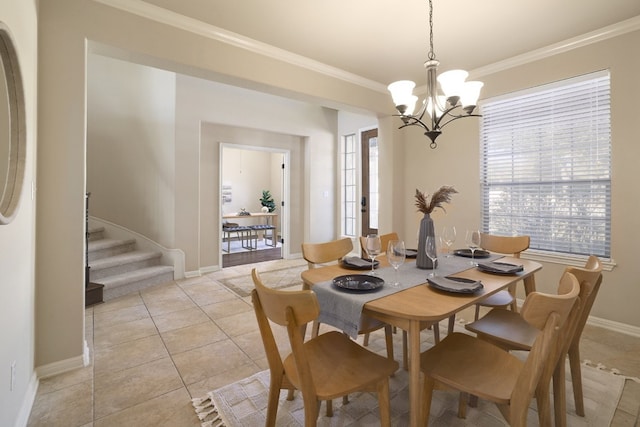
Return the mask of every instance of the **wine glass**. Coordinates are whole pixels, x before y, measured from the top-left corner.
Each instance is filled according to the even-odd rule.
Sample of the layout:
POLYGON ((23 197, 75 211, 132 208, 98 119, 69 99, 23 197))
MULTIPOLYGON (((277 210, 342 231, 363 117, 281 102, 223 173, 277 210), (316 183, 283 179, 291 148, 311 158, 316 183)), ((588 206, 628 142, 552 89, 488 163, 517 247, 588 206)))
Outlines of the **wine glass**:
POLYGON ((379 235, 375 234, 369 234, 366 238, 365 250, 368 256, 371 260, 371 274, 376 276, 374 269, 375 259, 381 252, 381 241, 379 235))
POLYGON ((457 235, 455 226, 449 227, 445 226, 441 235, 442 243, 446 246, 447 250, 447 258, 451 257, 451 249, 456 239, 456 235, 457 235))
POLYGON ((426 237, 425 250, 427 257, 431 260, 432 264, 432 271, 429 275, 429 277, 435 277, 436 275, 435 271, 436 267, 437 255, 437 247, 436 240, 435 236, 430 235, 426 237))
POLYGON ((467 230, 466 234, 465 241, 467 245, 471 251, 472 256, 471 263, 472 265, 476 265, 474 258, 475 251, 480 248, 481 242, 481 236, 479 230, 467 230))
POLYGON ((400 282, 398 280, 398 270, 401 265, 405 262, 406 252, 405 245, 404 241, 400 240, 391 240, 388 242, 388 246, 386 250, 386 256, 389 263, 395 270, 395 280, 392 286, 396 287, 400 286, 400 282))

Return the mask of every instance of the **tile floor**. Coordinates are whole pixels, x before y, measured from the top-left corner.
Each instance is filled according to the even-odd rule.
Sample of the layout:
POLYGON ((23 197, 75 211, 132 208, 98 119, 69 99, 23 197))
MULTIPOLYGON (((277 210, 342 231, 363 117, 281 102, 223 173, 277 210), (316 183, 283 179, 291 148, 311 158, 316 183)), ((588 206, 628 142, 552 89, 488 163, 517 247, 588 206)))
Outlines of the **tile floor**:
MULTIPOLYGON (((202 396, 207 392, 267 368, 254 315, 248 298, 240 298, 219 284, 216 279, 248 274, 255 265, 262 271, 301 264, 302 260, 280 260, 265 263, 232 267, 197 278, 193 278, 155 287, 89 308, 86 312, 86 335, 92 358, 91 366, 41 380, 28 425, 53 427, 152 426, 196 426, 200 424, 192 409, 190 398, 202 396)), ((622 374, 640 377, 640 339, 594 327, 588 325, 583 336, 582 358, 620 370, 622 374)), ((640 384, 628 380, 612 425, 639 427, 640 384)), ((370 347, 384 354, 384 341, 381 335, 372 337, 370 347)), ((470 313, 462 312, 459 317, 467 319, 470 313)))

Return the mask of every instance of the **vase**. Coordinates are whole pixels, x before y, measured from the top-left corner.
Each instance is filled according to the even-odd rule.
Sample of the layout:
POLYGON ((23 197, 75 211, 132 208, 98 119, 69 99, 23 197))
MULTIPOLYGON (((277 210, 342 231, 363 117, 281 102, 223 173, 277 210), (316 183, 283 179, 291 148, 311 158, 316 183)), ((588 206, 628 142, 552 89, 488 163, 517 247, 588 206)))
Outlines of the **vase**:
POLYGON ((421 221, 418 236, 418 245, 416 261, 416 267, 423 269, 433 269, 437 267, 437 258, 434 263, 426 254, 425 248, 426 244, 426 236, 435 236, 434 225, 433 220, 431 219, 429 214, 425 214, 421 221))

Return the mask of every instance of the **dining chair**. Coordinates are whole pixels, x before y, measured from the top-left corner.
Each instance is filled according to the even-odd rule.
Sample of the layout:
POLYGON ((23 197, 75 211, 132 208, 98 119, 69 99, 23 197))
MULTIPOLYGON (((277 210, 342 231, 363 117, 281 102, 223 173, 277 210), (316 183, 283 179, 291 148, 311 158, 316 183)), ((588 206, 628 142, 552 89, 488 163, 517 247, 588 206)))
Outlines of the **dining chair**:
MULTIPOLYGON (((576 312, 569 327, 565 329, 553 356, 553 362, 544 370, 540 383, 538 405, 541 424, 550 422, 549 386, 553 376, 555 426, 566 426, 565 361, 568 353, 575 401, 576 413, 581 416, 585 416, 584 409, 579 347, 580 338, 602 281, 602 264, 598 257, 590 256, 587 260, 584 267, 567 267, 564 271, 575 275, 580 285, 579 304, 574 308, 576 312)), ((507 350, 519 350, 530 351, 539 331, 531 327, 518 313, 500 309, 494 309, 480 319, 465 326, 467 330, 476 333, 479 338, 499 346, 507 350)))
MULTIPOLYGON (((389 241, 394 240, 399 240, 398 233, 394 232, 384 234, 380 235, 381 247, 381 255, 385 253, 387 249, 389 241)), ((366 251, 366 236, 359 236, 359 240, 361 248, 361 256, 364 258, 368 258, 368 255, 366 251)))
MULTIPOLYGON (((320 243, 302 243, 302 253, 304 258, 308 263, 310 269, 332 264, 338 263, 353 250, 353 244, 351 238, 344 238, 320 243)), ((364 334, 364 345, 367 346, 368 342, 368 334, 382 328, 385 328, 385 339, 388 358, 394 360, 392 329, 390 325, 367 316, 362 315, 360 323, 360 329, 357 334, 364 334)), ((318 336, 319 332, 319 322, 314 320, 312 326, 312 337, 318 336)), ((305 284, 302 289, 308 289, 305 284)))
POLYGON ((457 332, 449 335, 439 343, 421 355, 421 368, 425 376, 423 388, 423 424, 427 426, 431 405, 432 395, 436 386, 460 391, 462 396, 458 410, 459 416, 464 417, 466 409, 464 397, 472 395, 495 403, 509 424, 515 426, 526 426, 528 407, 536 391, 545 366, 549 363, 563 330, 568 327, 570 314, 578 298, 580 288, 578 280, 575 275, 566 271, 560 279, 557 296, 533 291, 526 297, 520 315, 532 327, 539 331, 524 361, 494 344, 473 336, 457 332))
MULTIPOLYGON (((509 255, 515 258, 520 258, 520 253, 529 248, 530 242, 530 237, 525 235, 515 236, 502 236, 485 233, 481 233, 481 247, 485 250, 494 253, 509 255)), ((479 319, 480 306, 489 307, 501 307, 505 308, 510 307, 513 312, 517 311, 516 292, 515 293, 516 283, 514 283, 506 290, 498 292, 484 299, 477 304, 476 303, 474 320, 479 319)))
MULTIPOLYGON (((356 343, 340 332, 332 331, 323 334, 304 342, 304 325, 318 317, 320 310, 316 295, 311 290, 291 291, 276 290, 264 286, 255 267, 251 272, 255 288, 252 292, 252 300, 261 336, 265 349, 270 372, 270 380, 266 426, 275 426, 280 390, 300 390, 304 407, 305 427, 316 426, 321 400, 329 403, 332 399, 359 391, 377 391, 381 426, 390 426, 389 377, 398 369, 398 363, 370 351, 356 343), (272 323, 286 328, 290 346, 291 353, 283 359, 280 354, 284 349, 279 348, 274 337, 272 323)), ((288 399, 294 398, 290 392, 288 399)))

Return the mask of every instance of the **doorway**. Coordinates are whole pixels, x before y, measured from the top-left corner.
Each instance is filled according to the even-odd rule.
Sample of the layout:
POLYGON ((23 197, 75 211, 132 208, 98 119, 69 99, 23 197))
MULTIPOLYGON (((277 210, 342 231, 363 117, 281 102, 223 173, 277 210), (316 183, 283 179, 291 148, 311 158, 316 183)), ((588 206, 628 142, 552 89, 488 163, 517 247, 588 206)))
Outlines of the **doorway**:
POLYGON ((284 258, 283 245, 286 240, 286 202, 288 191, 287 166, 289 151, 262 147, 244 146, 233 144, 222 144, 220 156, 220 207, 222 228, 220 236, 220 247, 222 268, 284 258), (262 201, 266 198, 273 202, 271 211, 264 212, 262 201))
POLYGON ((361 235, 365 236, 378 233, 379 192, 378 187, 378 128, 361 132, 361 179, 362 187, 361 210, 361 235))

